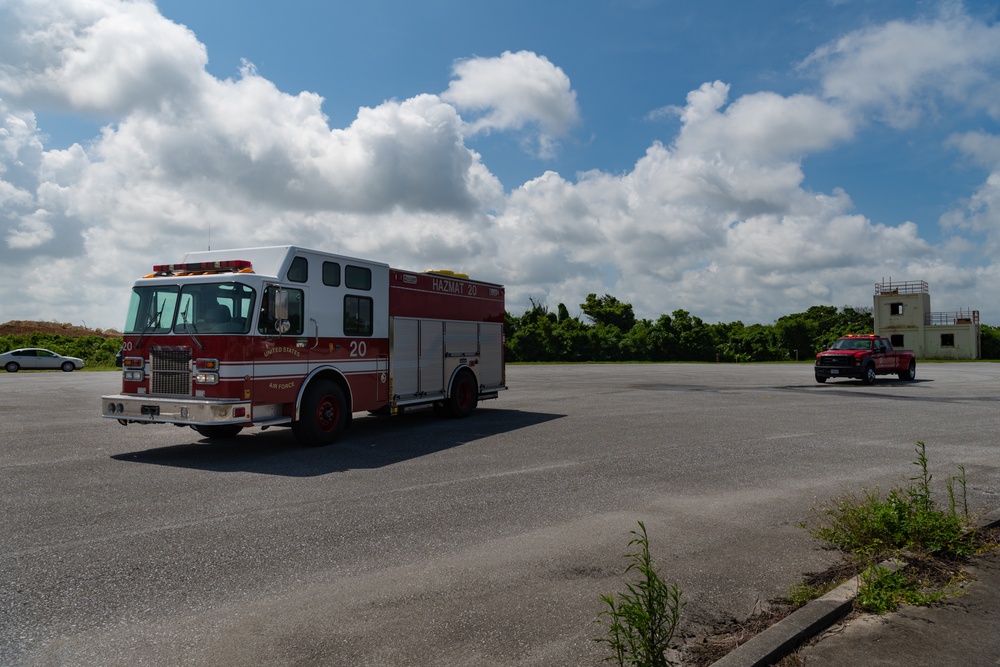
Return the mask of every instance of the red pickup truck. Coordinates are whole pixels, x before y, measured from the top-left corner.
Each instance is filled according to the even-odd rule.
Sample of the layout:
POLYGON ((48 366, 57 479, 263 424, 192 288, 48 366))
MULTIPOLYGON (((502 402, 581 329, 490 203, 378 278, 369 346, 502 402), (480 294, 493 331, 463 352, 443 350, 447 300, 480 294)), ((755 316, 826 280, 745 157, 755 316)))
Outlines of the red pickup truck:
POLYGON ((839 338, 830 349, 817 354, 815 365, 815 377, 817 382, 822 383, 831 378, 859 378, 866 384, 873 384, 877 375, 897 374, 899 379, 910 381, 915 380, 915 355, 910 351, 893 349, 891 342, 886 338, 870 334, 868 335, 852 335, 839 338))

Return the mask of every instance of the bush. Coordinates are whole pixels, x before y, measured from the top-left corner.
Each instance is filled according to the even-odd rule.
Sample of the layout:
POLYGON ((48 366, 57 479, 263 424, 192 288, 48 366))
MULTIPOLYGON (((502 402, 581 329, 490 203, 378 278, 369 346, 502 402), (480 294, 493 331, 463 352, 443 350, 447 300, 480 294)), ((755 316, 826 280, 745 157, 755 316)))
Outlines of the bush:
POLYGON ((917 442, 917 458, 914 464, 920 467, 920 474, 910 479, 910 487, 892 489, 884 499, 878 491, 865 492, 862 498, 849 494, 821 512, 826 519, 810 531, 813 537, 844 551, 877 559, 890 558, 903 550, 940 558, 962 558, 976 551, 976 531, 972 528, 964 493, 966 481, 963 468, 959 477, 953 477, 948 486, 949 510, 939 509, 932 497, 924 442, 917 442), (963 511, 959 512, 954 487, 956 479, 961 485, 963 511))
POLYGON ((73 337, 50 334, 33 333, 24 335, 10 335, 0 336, 0 352, 27 347, 36 347, 45 348, 62 355, 76 357, 84 360, 87 367, 114 367, 115 355, 122 345, 122 338, 109 338, 96 335, 91 336, 73 337))

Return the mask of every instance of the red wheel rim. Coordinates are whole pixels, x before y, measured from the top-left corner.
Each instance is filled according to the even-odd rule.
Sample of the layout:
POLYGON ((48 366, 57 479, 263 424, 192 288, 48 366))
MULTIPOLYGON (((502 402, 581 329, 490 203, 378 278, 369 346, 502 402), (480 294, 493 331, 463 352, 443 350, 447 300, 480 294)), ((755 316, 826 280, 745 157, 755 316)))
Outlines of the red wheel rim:
POLYGON ((334 430, 339 422, 340 416, 340 407, 338 402, 330 395, 326 395, 320 401, 317 407, 316 422, 321 431, 328 432, 334 430))
POLYGON ((461 408, 466 409, 471 405, 472 395, 472 391, 468 381, 462 381, 459 386, 458 401, 461 408))

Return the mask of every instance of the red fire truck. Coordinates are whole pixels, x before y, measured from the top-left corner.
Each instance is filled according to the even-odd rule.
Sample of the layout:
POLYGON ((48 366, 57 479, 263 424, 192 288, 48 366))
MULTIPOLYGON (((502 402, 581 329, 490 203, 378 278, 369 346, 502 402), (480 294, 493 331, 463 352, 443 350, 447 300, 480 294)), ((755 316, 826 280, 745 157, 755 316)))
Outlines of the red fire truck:
POLYGON ((291 246, 188 253, 180 263, 153 266, 153 272, 134 282, 124 332, 122 393, 102 397, 102 415, 123 423, 168 423, 191 427, 207 438, 230 438, 248 426, 290 426, 301 443, 317 447, 335 442, 356 412, 395 414, 407 406, 432 405, 436 411, 456 417, 467 417, 481 400, 495 398, 506 388, 504 354, 504 287, 444 271, 417 272, 394 269, 385 264, 291 246))

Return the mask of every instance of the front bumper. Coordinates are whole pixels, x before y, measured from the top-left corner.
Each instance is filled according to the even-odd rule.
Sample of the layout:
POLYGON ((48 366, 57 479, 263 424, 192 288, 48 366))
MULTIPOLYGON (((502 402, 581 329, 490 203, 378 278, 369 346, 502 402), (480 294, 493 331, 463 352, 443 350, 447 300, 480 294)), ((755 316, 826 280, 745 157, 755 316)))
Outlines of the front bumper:
POLYGON ((229 425, 234 424, 249 425, 251 421, 251 402, 232 399, 214 399, 190 397, 174 398, 152 395, 116 394, 101 397, 102 417, 122 421, 120 422, 169 423, 184 425, 229 425))
POLYGON ((815 375, 818 378, 862 378, 866 375, 864 367, 852 366, 824 366, 814 365, 815 375))

